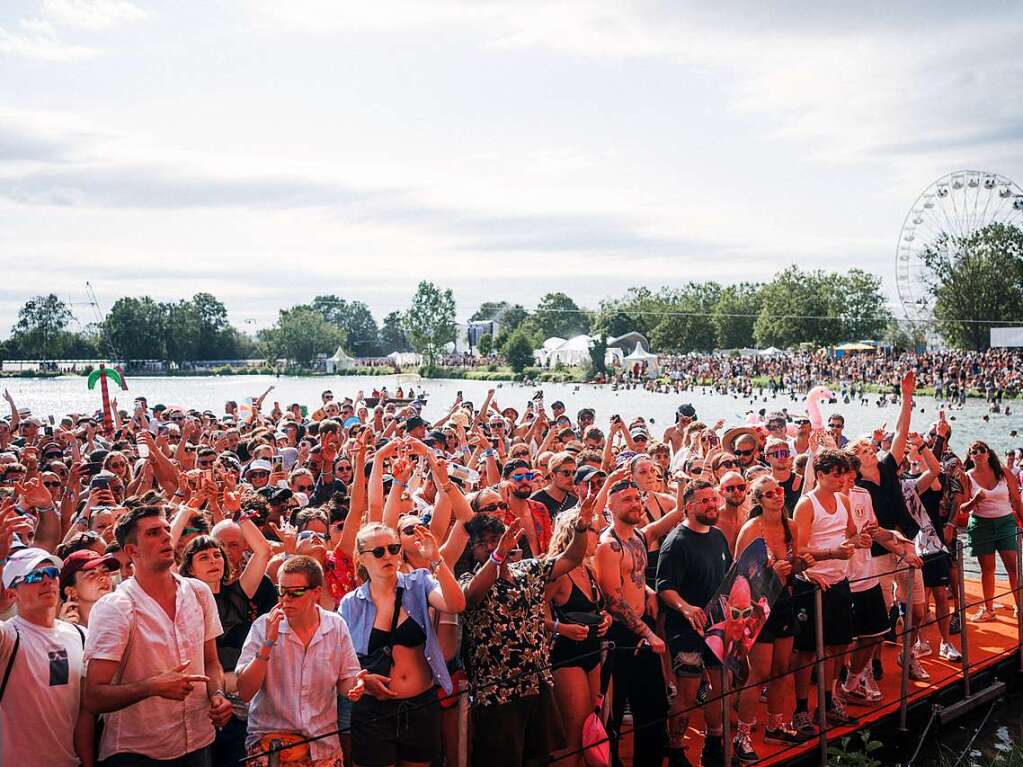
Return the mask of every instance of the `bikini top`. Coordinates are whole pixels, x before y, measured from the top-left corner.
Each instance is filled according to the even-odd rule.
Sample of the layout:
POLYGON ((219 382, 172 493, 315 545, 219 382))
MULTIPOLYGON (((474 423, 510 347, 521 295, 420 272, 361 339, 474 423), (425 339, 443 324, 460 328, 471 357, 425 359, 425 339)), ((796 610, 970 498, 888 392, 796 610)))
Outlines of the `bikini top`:
POLYGON ((416 647, 426 643, 426 634, 416 621, 408 617, 391 632, 384 629, 372 628, 368 645, 368 654, 371 654, 380 647, 395 645, 406 647, 416 647))

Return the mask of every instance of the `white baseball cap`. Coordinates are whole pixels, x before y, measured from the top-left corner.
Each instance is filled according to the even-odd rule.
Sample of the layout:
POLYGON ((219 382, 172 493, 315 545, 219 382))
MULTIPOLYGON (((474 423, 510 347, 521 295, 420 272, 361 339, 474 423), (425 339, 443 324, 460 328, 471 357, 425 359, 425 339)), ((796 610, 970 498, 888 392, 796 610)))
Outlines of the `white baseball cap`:
POLYGON ((35 547, 22 548, 10 556, 4 565, 3 574, 3 587, 8 590, 16 580, 24 577, 43 563, 51 564, 59 569, 63 566, 61 559, 41 548, 35 547))

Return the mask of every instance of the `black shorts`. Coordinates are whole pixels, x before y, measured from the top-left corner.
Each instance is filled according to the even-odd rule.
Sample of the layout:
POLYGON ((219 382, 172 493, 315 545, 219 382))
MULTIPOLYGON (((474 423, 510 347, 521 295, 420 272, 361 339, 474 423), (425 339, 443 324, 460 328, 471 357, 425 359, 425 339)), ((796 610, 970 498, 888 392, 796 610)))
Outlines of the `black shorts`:
POLYGON ((852 600, 854 635, 856 639, 871 638, 886 634, 891 629, 891 625, 881 585, 877 583, 874 587, 858 592, 852 592, 852 600))
MULTIPOLYGON (((472 765, 491 766, 519 765, 534 761, 546 760, 553 751, 564 748, 566 742, 560 715, 551 690, 546 684, 541 683, 539 694, 515 698, 506 703, 490 705, 478 705, 473 708, 473 734, 472 765)), ((360 764, 356 757, 355 763, 360 764)))
MULTIPOLYGON (((822 592, 822 617, 824 645, 832 647, 848 645, 853 640, 853 619, 851 605, 852 600, 848 579, 843 579, 822 592)), ((795 582, 797 620, 800 612, 805 613, 806 620, 796 634, 794 645, 797 650, 812 653, 816 651, 815 604, 814 592, 817 586, 797 578, 795 582)))
POLYGON ((951 585, 951 558, 948 553, 940 552, 927 555, 923 558, 922 576, 925 587, 936 588, 951 585))
POLYGON ((795 606, 794 595, 786 588, 778 597, 767 619, 756 638, 756 643, 770 644, 776 640, 795 636, 795 606))
POLYGON ((362 767, 383 767, 403 761, 418 762, 433 762, 441 757, 441 736, 440 707, 437 703, 437 693, 434 687, 412 698, 379 700, 367 694, 354 704, 352 712, 352 760, 362 767))

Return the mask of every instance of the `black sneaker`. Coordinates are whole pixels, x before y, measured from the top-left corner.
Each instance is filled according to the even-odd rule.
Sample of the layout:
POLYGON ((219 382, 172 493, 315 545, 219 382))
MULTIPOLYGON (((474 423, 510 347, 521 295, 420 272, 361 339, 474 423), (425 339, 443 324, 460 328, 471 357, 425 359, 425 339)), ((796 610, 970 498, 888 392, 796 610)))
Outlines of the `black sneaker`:
POLYGON ((693 767, 686 755, 684 748, 670 748, 668 751, 668 763, 669 767, 693 767))
POLYGON ((777 729, 765 729, 763 740, 767 743, 772 743, 784 745, 791 745, 806 742, 809 738, 796 732, 784 723, 777 729))
POLYGON ((702 767, 724 767, 724 750, 722 736, 715 736, 707 735, 704 740, 704 744, 701 756, 701 763, 702 767))
POLYGON ((959 634, 961 631, 961 626, 960 617, 958 613, 953 613, 950 618, 949 630, 950 634, 959 634))
POLYGON ((733 759, 743 763, 752 763, 758 761, 759 757, 753 748, 751 740, 748 735, 740 735, 733 739, 733 759))

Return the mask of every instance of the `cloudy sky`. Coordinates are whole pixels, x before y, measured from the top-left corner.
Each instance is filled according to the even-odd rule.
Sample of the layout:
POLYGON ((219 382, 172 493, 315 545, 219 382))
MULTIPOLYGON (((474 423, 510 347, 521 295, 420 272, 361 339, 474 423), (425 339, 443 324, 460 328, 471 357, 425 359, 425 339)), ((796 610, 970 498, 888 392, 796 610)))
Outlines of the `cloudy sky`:
MULTIPOLYGON (((546 290, 562 289, 588 305, 637 283, 655 287, 703 277, 728 282, 766 277, 791 262, 831 269, 856 264, 880 275, 894 297, 894 249, 904 215, 918 193, 939 175, 961 168, 981 168, 1023 180, 1023 29, 1019 4, 821 2, 777 4, 527 0, 286 0, 5 0, 0 6, 0 331, 6 333, 27 296, 52 291, 80 303, 90 280, 104 309, 125 293, 172 300, 205 289, 224 298, 234 322, 248 331, 271 323, 277 309, 328 291, 367 302, 377 317, 405 305, 420 278, 454 288, 461 318, 485 300, 510 299, 531 307, 546 290)), ((89 306, 75 306, 83 322, 93 319, 89 306)))

